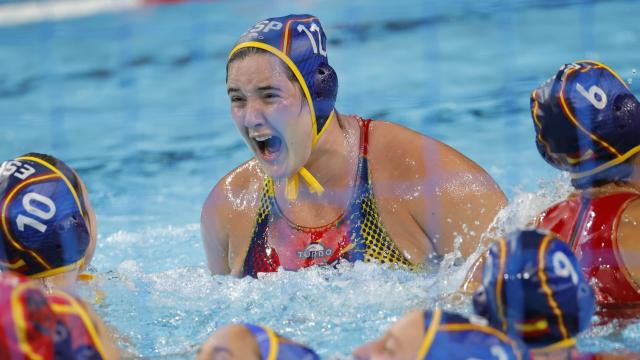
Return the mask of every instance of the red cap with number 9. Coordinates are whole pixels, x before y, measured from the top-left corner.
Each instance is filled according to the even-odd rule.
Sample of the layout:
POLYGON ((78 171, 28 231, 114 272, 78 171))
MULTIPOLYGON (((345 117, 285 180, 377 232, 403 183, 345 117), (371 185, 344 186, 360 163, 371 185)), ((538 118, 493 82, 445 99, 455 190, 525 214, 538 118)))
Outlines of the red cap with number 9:
POLYGON ((631 171, 631 166, 627 160, 640 150, 640 105, 623 80, 612 70, 604 64, 593 61, 581 61, 562 66, 556 75, 533 91, 531 98, 531 108, 536 134, 536 142, 539 152, 546 161, 558 169, 570 172, 573 185, 579 188, 583 188, 628 177, 631 171))
POLYGON ((85 200, 80 189, 77 178, 71 169, 61 161, 51 156, 38 154, 29 154, 12 160, 3 162, 0 167, 0 269, 15 271, 34 278, 39 278, 63 273, 81 265, 90 243, 90 233, 85 219, 86 211, 85 200))

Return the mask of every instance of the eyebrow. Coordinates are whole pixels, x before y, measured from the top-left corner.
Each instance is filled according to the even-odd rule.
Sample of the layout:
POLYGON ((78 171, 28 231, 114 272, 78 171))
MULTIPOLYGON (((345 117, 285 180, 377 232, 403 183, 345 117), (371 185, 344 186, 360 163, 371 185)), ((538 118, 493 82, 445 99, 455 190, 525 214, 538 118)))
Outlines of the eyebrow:
POLYGON ((269 85, 265 86, 262 86, 257 89, 259 91, 264 91, 275 90, 280 91, 282 90, 278 87, 273 86, 269 85))
MULTIPOLYGON (((278 91, 282 91, 282 89, 278 87, 270 85, 264 85, 266 86, 261 86, 257 88, 257 91, 271 91, 273 90, 278 91)), ((239 88, 231 87, 230 86, 227 90, 228 95, 229 94, 233 92, 241 92, 239 88)))

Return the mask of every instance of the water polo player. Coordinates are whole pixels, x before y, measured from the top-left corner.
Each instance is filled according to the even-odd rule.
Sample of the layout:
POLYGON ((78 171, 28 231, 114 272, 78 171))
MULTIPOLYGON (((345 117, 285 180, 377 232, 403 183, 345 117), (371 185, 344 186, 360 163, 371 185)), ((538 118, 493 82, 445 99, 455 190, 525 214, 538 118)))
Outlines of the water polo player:
POLYGON ((474 295, 473 303, 476 314, 485 317, 491 326, 523 341, 531 350, 535 358, 580 359, 596 359, 580 353, 575 348, 577 335, 590 326, 595 304, 592 288, 580 271, 575 256, 566 244, 552 235, 540 230, 526 230, 513 233, 491 245, 485 260, 482 285, 474 295))
POLYGON ((359 347, 352 353, 357 360, 403 360, 407 359, 428 360, 467 360, 472 359, 495 360, 529 360, 530 356, 526 347, 518 340, 511 338, 499 330, 486 325, 486 321, 473 318, 467 318, 463 316, 438 309, 422 311, 412 311, 391 326, 382 337, 359 347))
POLYGON ((292 341, 281 336, 268 327, 249 324, 233 324, 228 325, 217 331, 205 342, 198 352, 197 357, 198 360, 218 359, 224 359, 231 360, 235 359, 250 360, 319 360, 318 355, 311 349, 305 346, 292 341))
POLYGON ((119 359, 119 352, 102 320, 83 302, 59 290, 52 290, 46 296, 38 284, 19 274, 10 272, 2 272, 0 276, 0 333, 0 359, 7 359, 88 360, 119 359))
POLYGON ((85 185, 74 171, 60 160, 48 155, 32 153, 2 163, 0 169, 0 209, 1 213, 0 250, 0 268, 24 274, 33 279, 39 279, 44 286, 70 287, 77 280, 81 272, 90 263, 96 244, 96 218, 90 203, 85 185))
POLYGON ((447 145, 393 123, 366 120, 354 115, 339 114, 334 107, 338 88, 337 74, 328 63, 325 34, 319 20, 311 15, 290 15, 261 21, 242 35, 230 54, 227 65, 227 89, 231 104, 232 119, 255 157, 223 177, 214 188, 203 207, 201 226, 210 269, 214 273, 255 276, 258 272, 271 272, 280 267, 293 270, 317 264, 330 264, 342 259, 349 261, 373 261, 414 266, 454 250, 454 238, 461 238, 460 252, 465 256, 477 248, 478 240, 505 202, 504 195, 487 173, 475 163, 447 145))
POLYGON ((538 225, 555 233, 567 241, 578 257, 580 268, 594 285, 597 303, 602 314, 613 317, 636 316, 640 310, 640 244, 637 240, 640 233, 640 145, 640 105, 623 80, 606 65, 591 60, 564 65, 553 77, 532 92, 531 108, 536 134, 537 148, 544 159, 559 170, 568 171, 575 190, 569 197, 546 210, 539 216, 538 225))

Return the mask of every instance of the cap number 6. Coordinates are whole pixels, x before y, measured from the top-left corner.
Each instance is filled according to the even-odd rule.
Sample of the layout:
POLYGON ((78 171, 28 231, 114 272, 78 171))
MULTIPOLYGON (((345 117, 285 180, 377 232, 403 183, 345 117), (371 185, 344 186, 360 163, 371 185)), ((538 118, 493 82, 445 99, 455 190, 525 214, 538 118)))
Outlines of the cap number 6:
MULTIPOLYGON (((32 192, 25 195, 22 200, 22 204, 24 208, 28 213, 37 217, 43 220, 49 220, 55 215, 56 209, 54 202, 48 197, 32 192), (35 201, 43 205, 45 205, 48 210, 44 211, 40 208, 36 207, 31 203, 35 201)), ((24 231, 26 225, 30 226, 43 233, 46 231, 47 227, 46 225, 33 218, 22 215, 17 216, 16 222, 19 230, 24 231)))
POLYGON ((607 98, 606 94, 602 89, 595 85, 592 85, 587 92, 582 85, 578 83, 576 86, 577 91, 591 103, 595 107, 599 110, 602 110, 607 104, 607 98), (599 101, 596 97, 597 94, 599 97, 599 101))

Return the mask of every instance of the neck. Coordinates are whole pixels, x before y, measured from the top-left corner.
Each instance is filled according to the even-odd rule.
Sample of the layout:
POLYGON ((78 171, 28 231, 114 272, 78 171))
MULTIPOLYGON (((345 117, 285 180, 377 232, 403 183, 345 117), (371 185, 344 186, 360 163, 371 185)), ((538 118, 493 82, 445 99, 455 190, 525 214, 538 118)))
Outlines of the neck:
POLYGON ((640 154, 635 154, 629 161, 631 162, 632 166, 632 172, 630 176, 628 181, 631 183, 640 187, 640 154))
MULTIPOLYGON (((317 143, 304 167, 313 175, 324 188, 325 192, 321 195, 311 193, 307 187, 301 184, 299 188, 298 200, 313 200, 317 201, 319 196, 326 202, 334 202, 330 199, 344 199, 345 194, 349 194, 355 181, 355 170, 358 158, 359 134, 358 124, 349 117, 341 115, 336 112, 335 118, 328 124, 324 133, 317 143)), ((280 181, 280 185, 284 185, 284 181, 280 181)))
POLYGON ((76 280, 78 277, 78 269, 73 269, 73 270, 51 276, 46 277, 38 279, 41 285, 48 292, 55 289, 62 290, 72 293, 75 285, 76 280))

